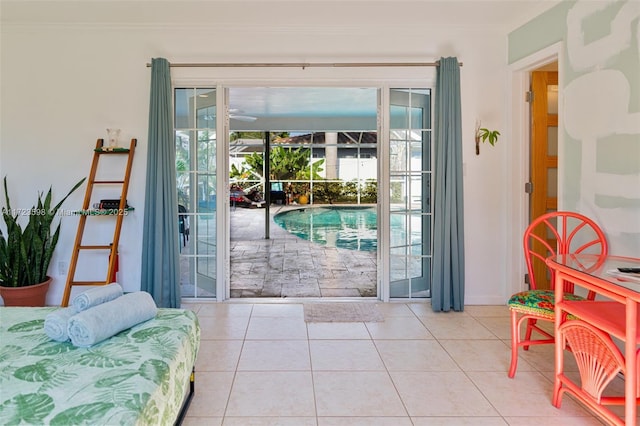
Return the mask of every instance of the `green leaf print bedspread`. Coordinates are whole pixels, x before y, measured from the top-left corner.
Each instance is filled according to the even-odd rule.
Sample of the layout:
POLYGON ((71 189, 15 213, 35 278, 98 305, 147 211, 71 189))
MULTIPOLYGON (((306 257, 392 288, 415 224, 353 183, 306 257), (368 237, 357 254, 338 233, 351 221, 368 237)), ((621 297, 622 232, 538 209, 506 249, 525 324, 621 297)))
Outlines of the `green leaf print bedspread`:
POLYGON ((137 325, 90 348, 77 348, 69 342, 61 343, 50 340, 43 331, 44 317, 56 308, 34 308, 0 307, 0 425, 34 424, 38 425, 171 425, 176 419, 188 389, 187 384, 194 365, 200 341, 200 327, 196 316, 191 310, 159 308, 156 318, 137 325))

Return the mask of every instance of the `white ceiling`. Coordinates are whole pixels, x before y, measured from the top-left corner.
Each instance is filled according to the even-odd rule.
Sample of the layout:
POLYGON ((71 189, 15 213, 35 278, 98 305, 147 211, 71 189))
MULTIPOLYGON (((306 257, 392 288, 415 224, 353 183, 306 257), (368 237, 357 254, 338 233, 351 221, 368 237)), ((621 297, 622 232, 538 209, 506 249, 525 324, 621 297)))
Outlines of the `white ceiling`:
POLYGON ((375 88, 333 88, 325 87, 317 88, 305 87, 271 88, 257 88, 231 88, 229 92, 230 108, 240 114, 261 117, 265 116, 276 117, 323 117, 334 116, 338 110, 342 116, 356 116, 369 115, 376 116, 377 92, 375 88))
POLYGON ((392 25, 401 21, 408 25, 450 26, 504 31, 509 32, 563 0, 386 0, 382 1, 368 0, 118 0, 0 0, 0 22, 92 23, 148 24, 203 26, 218 24, 236 25, 238 21, 238 8, 243 11, 242 22, 248 25, 278 24, 278 26, 296 25, 301 26, 323 23, 329 26, 361 25, 368 22, 379 23, 381 10, 387 10, 390 4, 398 11, 397 17, 386 14, 382 17, 392 25), (299 17, 284 23, 279 19, 284 14, 299 17))
POLYGON ((373 88, 288 87, 273 88, 258 87, 254 88, 229 88, 230 124, 233 130, 296 130, 300 131, 313 130, 373 130, 376 126, 377 102, 377 90, 373 88))

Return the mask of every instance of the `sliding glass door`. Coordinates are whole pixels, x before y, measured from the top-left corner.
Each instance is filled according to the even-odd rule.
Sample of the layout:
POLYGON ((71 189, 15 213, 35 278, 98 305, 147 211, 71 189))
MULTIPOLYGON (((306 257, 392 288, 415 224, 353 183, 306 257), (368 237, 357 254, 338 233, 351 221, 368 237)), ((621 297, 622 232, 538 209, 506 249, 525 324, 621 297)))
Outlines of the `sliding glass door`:
POLYGON ((216 261, 218 254, 216 241, 217 229, 217 203, 218 199, 216 191, 217 176, 216 155, 217 138, 216 125, 216 90, 212 88, 180 88, 175 90, 175 115, 176 171, 179 211, 178 223, 180 234, 180 283, 182 296, 192 298, 212 298, 216 296, 216 261))
MULTIPOLYGON (((263 210, 259 208, 264 231, 251 235, 270 238, 269 226, 274 227, 270 213, 289 208, 332 206, 343 204, 373 204, 378 216, 377 272, 359 275, 371 281, 373 288, 366 295, 387 298, 429 298, 431 289, 432 225, 431 196, 432 164, 431 119, 431 90, 427 88, 269 88, 261 87, 227 88, 175 88, 176 167, 179 205, 182 296, 190 298, 216 298, 220 300, 232 297, 230 215, 239 211, 219 208, 229 206, 231 185, 241 186, 247 196, 254 188, 273 204, 263 210), (300 170, 278 169, 279 164, 291 164, 297 155, 304 160, 300 170), (378 123, 385 123, 385 135, 379 134, 378 123), (270 152, 269 165, 265 170, 266 152, 270 152), (269 135, 269 151, 265 145, 265 135, 269 135), (254 155, 255 164, 244 161, 254 155), (216 278, 223 282, 216 290, 216 278)), ((317 295, 348 295, 340 286, 357 280, 343 277, 309 276, 310 272, 324 270, 312 264, 299 273, 300 285, 317 280, 317 295)), ((363 260, 354 254, 355 261, 334 270, 357 271, 363 260)), ((278 278, 265 269, 264 282, 271 284, 278 278)), ((295 269, 289 261, 286 273, 295 269)), ((290 286, 295 282, 287 277, 286 284, 290 286)), ((290 255, 288 259, 299 259, 299 255, 290 255)), ((349 256, 334 256, 340 261, 349 256)), ((249 271, 263 271, 252 266, 249 271)))
POLYGON ((429 297, 431 285, 431 225, 432 221, 431 202, 431 181, 432 177, 431 158, 431 94, 429 89, 390 89, 390 131, 389 135, 390 169, 390 298, 401 298, 429 297))

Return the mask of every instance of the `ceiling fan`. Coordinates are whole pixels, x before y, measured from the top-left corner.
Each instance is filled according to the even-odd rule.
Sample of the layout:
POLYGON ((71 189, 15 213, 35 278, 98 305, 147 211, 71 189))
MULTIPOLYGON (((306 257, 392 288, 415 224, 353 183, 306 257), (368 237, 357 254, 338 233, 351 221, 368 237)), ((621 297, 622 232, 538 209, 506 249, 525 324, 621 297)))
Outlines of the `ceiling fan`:
POLYGON ((244 111, 239 109, 231 108, 227 111, 229 111, 229 118, 231 119, 248 122, 253 122, 257 120, 257 117, 254 116, 244 115, 244 111))
MULTIPOLYGON (((241 115, 244 111, 237 109, 228 109, 229 113, 228 115, 230 119, 239 120, 237 121, 253 122, 257 120, 257 117, 253 116, 245 115, 241 115)), ((210 115, 204 115, 204 119, 208 121, 215 121, 217 115, 214 114, 210 115)))

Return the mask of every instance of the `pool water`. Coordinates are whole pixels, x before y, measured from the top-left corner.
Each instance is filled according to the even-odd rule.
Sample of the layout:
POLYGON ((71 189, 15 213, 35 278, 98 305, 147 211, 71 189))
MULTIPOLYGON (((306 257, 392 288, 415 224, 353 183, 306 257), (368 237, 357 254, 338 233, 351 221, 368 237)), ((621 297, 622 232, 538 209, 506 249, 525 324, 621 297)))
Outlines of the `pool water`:
POLYGON ((274 216, 275 223, 294 235, 312 242, 332 247, 364 251, 377 251, 377 216, 375 207, 358 207, 354 206, 344 207, 308 207, 279 213, 274 216))

